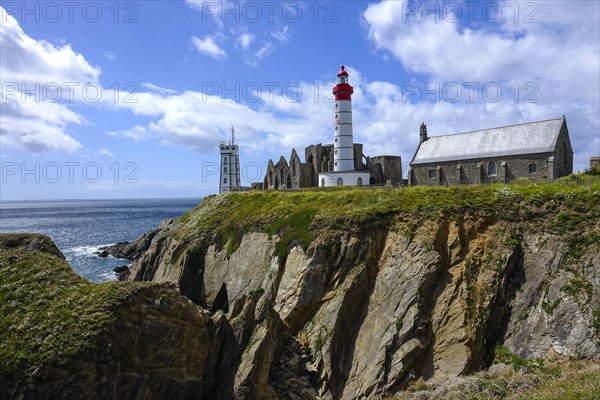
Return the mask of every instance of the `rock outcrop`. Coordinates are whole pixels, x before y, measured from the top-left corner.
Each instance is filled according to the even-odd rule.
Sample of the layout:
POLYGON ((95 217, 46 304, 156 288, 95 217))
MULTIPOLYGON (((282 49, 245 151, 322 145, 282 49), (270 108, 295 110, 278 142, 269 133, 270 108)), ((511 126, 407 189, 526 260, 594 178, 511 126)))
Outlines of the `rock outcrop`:
POLYGON ((112 382, 105 398, 155 398, 335 400, 342 399, 379 399, 396 394, 417 378, 438 381, 487 369, 492 365, 498 346, 522 359, 564 356, 600 361, 600 193, 587 188, 568 196, 551 189, 528 196, 505 189, 496 192, 485 187, 476 192, 436 189, 432 192, 382 191, 231 194, 209 198, 179 221, 167 223, 142 241, 146 250, 139 254, 128 271, 127 280, 153 282, 159 286, 143 287, 123 306, 117 307, 102 356, 108 367, 89 369, 78 380, 99 391, 98 382, 112 382), (420 205, 397 203, 416 193, 420 205), (175 285, 182 297, 167 285, 175 285))
MULTIPOLYGON (((284 398, 375 399, 396 393, 417 377, 438 379, 472 373, 491 366, 495 347, 501 344, 522 358, 543 358, 548 352, 600 361, 600 342, 596 326, 600 304, 600 240, 593 240, 583 247, 571 238, 539 228, 547 226, 549 216, 511 221, 490 213, 452 217, 394 216, 387 226, 364 232, 340 231, 321 234, 305 247, 291 239, 284 258, 277 252, 282 236, 250 231, 238 238, 207 240, 206 236, 183 235, 184 222, 165 235, 158 234, 145 255, 132 264, 130 279, 178 283, 185 295, 209 309, 217 298, 227 301, 228 309, 217 307, 219 319, 229 321, 234 339, 226 370, 235 376, 228 381, 234 387, 223 397, 273 399, 284 398)), ((598 238, 600 227, 597 219, 586 224, 586 237, 598 238)))

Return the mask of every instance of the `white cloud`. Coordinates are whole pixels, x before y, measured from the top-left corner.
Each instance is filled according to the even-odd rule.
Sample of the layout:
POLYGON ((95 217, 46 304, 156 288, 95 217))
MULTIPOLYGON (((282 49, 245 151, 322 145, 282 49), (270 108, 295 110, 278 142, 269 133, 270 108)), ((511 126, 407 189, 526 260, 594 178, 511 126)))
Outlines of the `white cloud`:
MULTIPOLYGON (((292 35, 288 25, 282 27, 277 23, 272 31, 253 32, 249 30, 256 24, 249 24, 244 13, 244 6, 243 2, 226 1, 186 0, 186 4, 191 8, 202 13, 202 22, 213 21, 216 28, 213 34, 202 39, 192 35, 192 42, 195 50, 220 61, 226 59, 228 54, 223 44, 234 43, 236 49, 241 56, 242 61, 249 66, 256 67, 260 61, 271 55, 275 49, 274 43, 287 43, 292 35), (230 25, 230 29, 225 29, 226 24, 230 25), (252 45, 258 42, 260 47, 252 45)), ((265 7, 263 18, 267 18, 268 11, 265 7)), ((290 8, 290 13, 294 12, 296 8, 290 8)), ((288 15, 292 19, 297 16, 288 15)))
POLYGON ((108 158, 114 158, 115 156, 111 151, 105 148, 101 148, 101 149, 97 151, 94 155, 110 157, 108 158))
POLYGON ((243 50, 246 51, 254 40, 255 39, 255 35, 245 32, 240 35, 236 38, 236 42, 239 47, 243 50))
POLYGON ((132 128, 125 130, 108 132, 109 135, 117 137, 119 136, 128 138, 133 140, 136 142, 140 142, 148 139, 152 136, 144 126, 137 125, 132 128))
POLYGON ((168 95, 173 95, 178 93, 176 90, 164 88, 153 84, 151 83, 146 82, 141 84, 141 87, 145 88, 153 92, 155 92, 159 94, 168 95))
POLYGON ((280 42, 284 43, 288 41, 291 35, 289 31, 289 27, 287 25, 280 29, 276 28, 271 32, 271 36, 280 42))
POLYGON ((195 36, 192 36, 192 43, 195 49, 200 53, 208 56, 220 61, 224 60, 227 56, 226 51, 220 47, 216 42, 214 37, 208 36, 203 39, 201 39, 195 36))
POLYGON ((99 68, 91 66, 81 54, 77 53, 68 45, 56 46, 43 40, 37 41, 26 35, 14 17, 7 14, 5 9, 0 6, 0 44, 3 53, 0 59, 0 74, 2 78, 2 105, 3 111, 0 116, 0 133, 3 144, 23 149, 34 153, 61 152, 74 153, 82 145, 67 132, 69 125, 79 125, 85 123, 85 119, 68 108, 64 100, 77 101, 77 93, 69 100, 70 89, 68 85, 77 84, 81 87, 89 82, 96 82, 101 72, 99 68), (55 102, 47 101, 46 95, 55 102))
POLYGON ((12 95, 8 96, 0 91, 2 98, 2 112, 0 116, 0 142, 4 145, 19 148, 35 154, 62 152, 69 153, 74 153, 82 147, 78 141, 65 132, 68 124, 81 124, 85 122, 82 116, 69 110, 66 106, 60 104, 36 101, 31 96, 12 95))
POLYGON ((103 52, 104 57, 111 61, 117 60, 116 59, 116 55, 113 53, 108 51, 104 51, 106 52, 103 52))

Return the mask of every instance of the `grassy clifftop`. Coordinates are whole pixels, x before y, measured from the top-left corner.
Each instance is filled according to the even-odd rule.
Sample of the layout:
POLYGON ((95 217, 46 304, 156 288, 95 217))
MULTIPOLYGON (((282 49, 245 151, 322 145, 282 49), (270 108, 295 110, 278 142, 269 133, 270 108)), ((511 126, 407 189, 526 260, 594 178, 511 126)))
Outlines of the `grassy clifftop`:
POLYGON ((311 189, 291 192, 271 191, 256 191, 207 197, 197 208, 183 216, 177 235, 181 238, 208 235, 235 250, 236 244, 244 233, 251 231, 260 231, 279 235, 282 239, 278 244, 280 255, 284 256, 290 242, 299 242, 307 246, 320 232, 367 230, 379 227, 390 226, 409 218, 413 225, 406 228, 413 230, 418 219, 445 217, 459 219, 466 215, 485 214, 502 220, 521 221, 547 216, 547 227, 562 233, 600 217, 600 177, 589 175, 569 176, 555 183, 539 184, 524 182, 508 185, 495 185, 444 187, 417 187, 398 189, 371 188, 367 187, 311 189))
POLYGON ((83 352, 93 352, 100 345, 103 335, 116 317, 113 311, 118 305, 122 304, 144 284, 138 283, 119 283, 93 284, 78 276, 67 263, 52 241, 45 236, 33 234, 1 234, 0 239, 0 376, 17 379, 27 376, 42 365, 63 365, 69 363, 72 357, 83 352))

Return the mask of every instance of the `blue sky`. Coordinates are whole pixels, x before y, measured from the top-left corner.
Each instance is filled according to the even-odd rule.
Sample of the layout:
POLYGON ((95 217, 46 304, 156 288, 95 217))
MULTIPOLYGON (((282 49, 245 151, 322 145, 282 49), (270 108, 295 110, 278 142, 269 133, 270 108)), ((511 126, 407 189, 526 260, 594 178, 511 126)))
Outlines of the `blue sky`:
POLYGON ((307 144, 331 142, 333 119, 330 89, 341 64, 347 65, 355 92, 353 97, 355 141, 364 143, 366 155, 401 154, 405 171, 417 145, 420 122, 426 122, 431 136, 566 116, 575 152, 575 170, 585 170, 591 156, 600 154, 600 9, 597 1, 359 2, 280 2, 182 1, 61 2, 0 1, 1 143, 2 169, 1 200, 91 198, 198 197, 217 192, 218 143, 228 138, 228 125, 235 125, 245 185, 263 178, 266 161, 289 155, 293 146, 302 154, 307 144))

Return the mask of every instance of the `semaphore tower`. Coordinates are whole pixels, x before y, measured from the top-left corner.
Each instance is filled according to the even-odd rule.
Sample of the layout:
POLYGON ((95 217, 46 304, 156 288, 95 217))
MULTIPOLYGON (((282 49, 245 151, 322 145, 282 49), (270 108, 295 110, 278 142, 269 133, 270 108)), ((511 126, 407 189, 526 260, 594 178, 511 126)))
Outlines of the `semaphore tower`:
POLYGON ((230 128, 231 132, 231 141, 228 143, 222 141, 220 145, 221 163, 220 175, 219 194, 233 190, 238 190, 241 188, 240 177, 239 150, 238 145, 235 144, 235 129, 232 125, 230 128))

